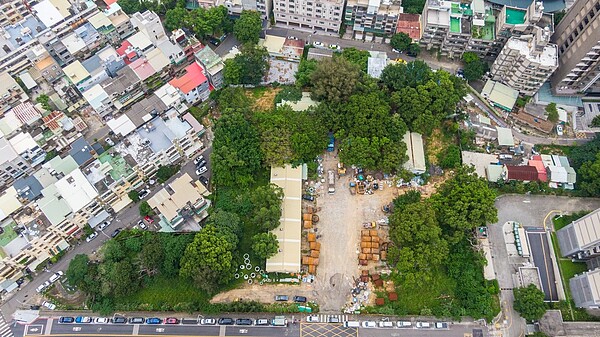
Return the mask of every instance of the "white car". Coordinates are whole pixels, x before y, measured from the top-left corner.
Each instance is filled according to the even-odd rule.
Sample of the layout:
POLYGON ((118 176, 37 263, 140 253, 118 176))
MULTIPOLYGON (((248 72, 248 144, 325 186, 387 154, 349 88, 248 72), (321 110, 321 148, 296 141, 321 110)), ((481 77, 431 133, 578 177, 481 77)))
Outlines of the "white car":
POLYGON ((318 315, 311 315, 306 318, 307 322, 314 323, 318 323, 320 321, 318 315))
POLYGON ((196 174, 199 175, 203 174, 204 173, 208 171, 206 170, 208 170, 206 166, 202 166, 204 167, 201 167, 196 170, 196 174))
POLYGON ((424 328, 426 329, 431 328, 431 324, 427 322, 417 322, 416 325, 417 328, 424 328))
POLYGON ((107 137, 105 140, 105 141, 109 146, 113 146, 115 145, 114 141, 110 138, 107 137))
POLYGON ((200 324, 203 325, 215 325, 216 323, 216 319, 211 318, 207 318, 205 319, 201 319, 200 324))
POLYGON ((148 189, 142 189, 142 190, 138 192, 138 196, 140 200, 145 198, 146 196, 150 194, 151 191, 148 189))
POLYGON ((104 221, 103 223, 98 226, 98 230, 102 230, 110 225, 111 222, 109 221, 104 221))
POLYGON ((140 229, 146 230, 148 228, 146 224, 145 224, 143 220, 139 220, 137 224, 140 229))
POLYGON ((323 43, 316 41, 312 43, 314 44, 313 45, 316 47, 325 47, 325 45, 323 43))
POLYGON ((46 287, 45 284, 43 284, 41 285, 36 288, 36 292, 40 293, 44 291, 46 287))
POLYGON ((56 282, 57 280, 61 278, 64 274, 62 271, 58 271, 49 278, 49 281, 52 283, 56 282))
POLYGON ((397 327, 400 328, 408 328, 412 326, 412 323, 409 321, 398 321, 397 323, 397 327))
POLYGON ((195 165, 198 165, 203 159, 204 161, 204 157, 205 156, 202 155, 198 156, 198 157, 193 160, 195 161, 193 161, 195 165))
POLYGON ((86 238, 86 242, 90 242, 98 236, 98 234, 99 233, 95 232, 91 234, 86 238))
POLYGON ((329 48, 335 50, 339 50, 341 49, 340 46, 339 46, 335 44, 331 44, 330 43, 329 48))
POLYGON ((382 321, 378 323, 378 324, 380 328, 392 328, 394 327, 394 323, 389 321, 382 321))
POLYGON ((56 305, 50 302, 46 301, 45 300, 42 304, 42 306, 43 306, 51 310, 55 310, 56 309, 56 305))
POLYGON ((110 322, 110 319, 105 317, 99 317, 95 319, 95 322, 101 324, 105 324, 110 322))
POLYGON ((376 322, 372 321, 365 321, 363 322, 362 323, 362 327, 365 328, 373 328, 377 327, 377 326, 376 322))

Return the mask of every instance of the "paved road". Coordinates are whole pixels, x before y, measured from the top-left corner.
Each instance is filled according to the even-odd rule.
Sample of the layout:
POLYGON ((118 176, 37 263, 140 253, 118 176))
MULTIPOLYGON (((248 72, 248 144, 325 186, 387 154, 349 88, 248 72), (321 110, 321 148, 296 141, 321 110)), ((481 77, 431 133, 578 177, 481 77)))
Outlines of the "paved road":
POLYGON ((512 290, 514 286, 512 276, 520 265, 516 263, 509 257, 504 240, 503 224, 509 221, 516 221, 527 227, 544 227, 544 221, 550 221, 549 213, 554 211, 570 213, 581 210, 591 210, 600 207, 600 199, 588 198, 576 198, 552 196, 517 195, 502 195, 496 200, 495 205, 498 210, 498 222, 489 226, 489 235, 494 267, 501 291, 501 302, 503 313, 500 322, 506 320, 503 336, 519 337, 525 329, 525 322, 513 308, 514 297, 512 290))
POLYGON ((554 275, 553 260, 548 241, 548 234, 542 227, 538 230, 534 229, 528 229, 527 234, 528 240, 530 247, 529 247, 533 260, 535 266, 538 267, 541 285, 545 295, 545 300, 557 302, 559 300, 555 273, 554 275))

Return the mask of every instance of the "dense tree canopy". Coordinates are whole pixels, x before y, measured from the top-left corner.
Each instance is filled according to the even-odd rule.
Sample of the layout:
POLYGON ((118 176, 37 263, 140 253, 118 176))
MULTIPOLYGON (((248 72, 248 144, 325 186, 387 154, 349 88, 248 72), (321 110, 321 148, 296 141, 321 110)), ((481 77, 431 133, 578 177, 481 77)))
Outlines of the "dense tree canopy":
MULTIPOLYGON (((180 28, 186 28, 195 33, 197 37, 203 40, 211 36, 219 36, 225 33, 231 32, 233 28, 233 24, 228 15, 227 7, 223 6, 212 7, 207 9, 200 7, 190 11, 184 8, 183 5, 167 10, 165 16, 164 24, 167 30, 174 30, 180 28)), ((130 1, 138 2, 136 0, 125 0, 130 1)))
POLYGON ((464 76, 467 81, 472 81, 481 79, 485 73, 488 69, 487 63, 480 58, 476 53, 472 52, 465 52, 462 58, 464 65, 464 76))
POLYGON ((353 64, 359 67, 360 70, 366 73, 368 65, 368 58, 370 57, 370 53, 365 50, 360 50, 352 47, 350 48, 346 48, 342 51, 341 56, 353 64))
POLYGON ((270 233, 260 233, 253 236, 252 241, 252 250, 256 256, 262 259, 267 259, 273 256, 278 252, 279 244, 277 238, 274 234, 270 233))
POLYGON ((531 284, 526 287, 520 288, 516 288, 513 290, 515 299, 514 300, 514 309, 521 314, 523 318, 530 322, 539 320, 543 316, 546 311, 546 305, 544 302, 545 296, 543 292, 537 288, 534 284, 531 284))
POLYGON ((558 110, 556 104, 557 103, 552 102, 547 105, 545 109, 547 117, 549 121, 555 123, 558 121, 559 117, 558 110))
POLYGON ((591 196, 600 196, 600 152, 597 152, 594 160, 587 161, 582 164, 578 171, 577 177, 579 181, 579 188, 583 193, 584 195, 591 196))
POLYGON ((224 80, 226 84, 247 84, 256 85, 261 83, 269 68, 269 64, 268 61, 269 55, 265 48, 256 46, 256 45, 247 44, 242 47, 241 52, 232 59, 225 60, 224 75, 224 80))
POLYGON ((355 90, 359 82, 361 75, 360 69, 354 64, 341 57, 335 57, 335 58, 324 60, 318 63, 316 68, 311 75, 311 81, 313 85, 312 95, 315 99, 324 101, 337 103, 345 101, 355 90))
POLYGON ((311 80, 313 72, 317 69, 317 64, 318 64, 317 60, 313 59, 309 60, 303 58, 300 62, 298 69, 295 75, 296 81, 295 85, 301 88, 306 87, 312 85, 311 80))
POLYGON ((399 91, 406 87, 410 87, 415 88, 419 85, 424 84, 431 78, 433 73, 428 65, 422 61, 418 60, 412 62, 391 64, 385 67, 381 75, 381 80, 385 86, 386 85, 389 90, 399 91))
POLYGON ((393 35, 390 41, 390 45, 395 49, 401 51, 408 51, 408 49, 412 41, 408 34, 402 32, 393 35))
POLYGON ((238 41, 243 44, 249 43, 253 44, 257 44, 259 40, 259 36, 262 29, 262 23, 261 14, 257 11, 243 10, 241 14, 239 19, 235 21, 233 29, 234 34, 238 41))

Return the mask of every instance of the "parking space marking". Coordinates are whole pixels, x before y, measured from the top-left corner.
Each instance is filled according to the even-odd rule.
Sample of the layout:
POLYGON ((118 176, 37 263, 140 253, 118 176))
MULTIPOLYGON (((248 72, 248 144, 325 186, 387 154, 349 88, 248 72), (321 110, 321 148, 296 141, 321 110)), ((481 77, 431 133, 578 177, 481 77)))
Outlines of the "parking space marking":
POLYGON ((28 325, 25 330, 25 335, 37 335, 42 334, 44 329, 44 325, 38 324, 34 325, 28 325))
POLYGON ((300 328, 300 337, 356 337, 358 334, 358 329, 354 328, 347 328, 340 325, 334 324, 312 323, 301 323, 300 328))

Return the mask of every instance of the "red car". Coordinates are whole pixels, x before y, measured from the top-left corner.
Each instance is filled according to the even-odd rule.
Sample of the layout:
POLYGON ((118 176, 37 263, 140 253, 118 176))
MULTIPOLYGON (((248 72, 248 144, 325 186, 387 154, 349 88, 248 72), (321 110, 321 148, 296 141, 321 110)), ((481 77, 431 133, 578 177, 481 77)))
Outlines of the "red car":
POLYGON ((149 216, 145 216, 144 219, 148 224, 151 224, 155 221, 149 216))
POLYGON ((166 324, 179 324, 179 319, 171 317, 170 318, 166 318, 164 322, 166 324))

